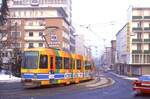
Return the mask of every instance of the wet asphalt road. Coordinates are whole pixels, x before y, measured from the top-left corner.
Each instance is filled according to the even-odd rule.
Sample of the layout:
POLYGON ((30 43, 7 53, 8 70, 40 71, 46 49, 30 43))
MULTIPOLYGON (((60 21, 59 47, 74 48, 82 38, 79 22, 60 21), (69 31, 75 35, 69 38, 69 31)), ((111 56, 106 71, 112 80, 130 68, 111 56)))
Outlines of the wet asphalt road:
POLYGON ((150 99, 150 95, 143 95, 137 96, 135 97, 132 90, 132 81, 126 80, 115 76, 110 73, 105 73, 103 74, 107 77, 110 77, 115 80, 115 84, 111 86, 103 88, 91 89, 85 87, 81 85, 71 84, 73 85, 65 86, 61 86, 57 87, 55 86, 43 88, 29 89, 24 89, 21 85, 20 83, 15 83, 7 84, 9 83, 1 84, 0 85, 0 99, 150 99))

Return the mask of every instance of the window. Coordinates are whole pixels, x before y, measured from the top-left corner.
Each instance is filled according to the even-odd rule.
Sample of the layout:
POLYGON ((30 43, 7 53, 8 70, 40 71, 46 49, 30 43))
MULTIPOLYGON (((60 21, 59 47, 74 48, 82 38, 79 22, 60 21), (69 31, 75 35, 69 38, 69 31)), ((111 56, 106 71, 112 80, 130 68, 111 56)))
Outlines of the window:
POLYGON ((140 32, 138 33, 137 34, 137 39, 141 39, 141 32, 140 32))
POLYGON ((150 44, 148 44, 149 49, 147 50, 150 50, 150 44))
POLYGON ((47 55, 41 55, 40 58, 40 63, 39 67, 40 69, 44 69, 48 68, 48 59, 47 55))
POLYGON ((141 50, 141 44, 137 44, 137 50, 141 50))
POLYGON ((150 55, 147 55, 147 63, 150 63, 150 55))
POLYGON ((20 48, 21 47, 20 43, 15 43, 14 46, 16 48, 20 48))
POLYGON ((33 32, 29 32, 29 36, 33 36, 33 32))
POLYGON ((62 69, 62 57, 56 57, 56 69, 62 69))
POLYGON ((135 63, 141 63, 142 61, 142 55, 132 55, 132 62, 135 63))
POLYGON ((77 69, 81 69, 81 60, 77 60, 77 69))
POLYGON ((142 26, 141 27, 142 23, 140 21, 138 24, 138 28, 141 28, 142 26))
POLYGON ((43 36, 43 32, 39 32, 39 36, 43 36))
POLYGON ((43 43, 39 43, 39 47, 43 47, 43 43))
POLYGON ((73 59, 72 58, 70 64, 71 62, 71 69, 75 69, 75 60, 73 59))
POLYGON ((14 38, 16 38, 20 37, 20 32, 12 32, 11 36, 14 38))
POLYGON ((69 69, 70 67, 70 65, 69 58, 64 58, 64 69, 69 69))
POLYGON ((53 66, 53 57, 50 57, 50 69, 51 69, 55 68, 53 66))
POLYGON ((38 67, 38 56, 39 56, 38 52, 30 51, 26 51, 28 52, 24 52, 23 57, 22 63, 22 67, 26 69, 37 69, 38 67))
POLYGON ((33 48, 33 46, 34 48, 33 43, 29 43, 29 48, 33 48))

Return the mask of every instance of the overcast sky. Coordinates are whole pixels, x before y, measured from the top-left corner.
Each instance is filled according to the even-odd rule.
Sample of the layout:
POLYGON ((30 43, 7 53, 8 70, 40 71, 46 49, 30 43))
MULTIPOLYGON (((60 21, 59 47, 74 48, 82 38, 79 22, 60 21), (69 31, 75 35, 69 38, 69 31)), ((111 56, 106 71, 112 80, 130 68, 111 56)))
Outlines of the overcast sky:
POLYGON ((148 4, 146 5, 150 6, 150 0, 72 0, 73 4, 73 23, 75 27, 78 34, 84 34, 86 39, 89 39, 85 41, 89 43, 89 45, 93 45, 98 46, 98 53, 102 51, 100 50, 104 50, 104 39, 106 39, 105 41, 105 45, 108 46, 110 46, 110 40, 115 39, 115 36, 117 32, 121 29, 126 22, 127 14, 127 10, 131 4, 138 5, 138 6, 148 4), (90 25, 92 32, 82 27, 86 27, 88 24, 92 24, 90 25), (145 4, 142 4, 143 3, 145 4), (80 26, 81 25, 83 26, 80 26))

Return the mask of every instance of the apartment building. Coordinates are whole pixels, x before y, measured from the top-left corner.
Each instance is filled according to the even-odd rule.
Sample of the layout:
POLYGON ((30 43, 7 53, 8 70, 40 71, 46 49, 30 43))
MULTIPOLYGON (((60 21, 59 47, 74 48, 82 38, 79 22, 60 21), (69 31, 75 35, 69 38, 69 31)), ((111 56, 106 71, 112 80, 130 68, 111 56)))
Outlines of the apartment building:
POLYGON ((76 30, 72 27, 71 16, 72 16, 71 11, 72 10, 71 5, 71 0, 9 0, 9 7, 10 15, 8 24, 10 28, 10 32, 9 35, 7 35, 6 39, 12 41, 11 43, 12 47, 22 48, 43 47, 48 47, 56 48, 62 50, 64 50, 70 52, 75 52, 75 39, 73 35, 74 31, 76 30), (45 41, 46 38, 47 44, 45 41))
POLYGON ((131 6, 128 10, 128 21, 126 25, 118 32, 116 36, 117 36, 117 63, 119 64, 118 66, 120 73, 124 74, 133 75, 137 75, 150 74, 150 7, 138 7, 131 6))

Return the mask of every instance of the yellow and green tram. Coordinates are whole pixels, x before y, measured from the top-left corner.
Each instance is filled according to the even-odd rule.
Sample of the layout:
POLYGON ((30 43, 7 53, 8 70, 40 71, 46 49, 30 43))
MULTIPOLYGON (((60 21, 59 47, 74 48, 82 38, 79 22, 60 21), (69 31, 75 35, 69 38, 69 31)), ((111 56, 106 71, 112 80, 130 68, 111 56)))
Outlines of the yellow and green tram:
POLYGON ((92 73, 94 69, 94 65, 91 59, 88 58, 77 54, 72 54, 64 51, 47 48, 33 48, 31 49, 25 49, 24 52, 22 61, 21 72, 21 76, 23 85, 27 87, 37 87, 43 85, 59 84, 63 84, 78 83, 84 80, 87 80, 92 79, 92 73))

